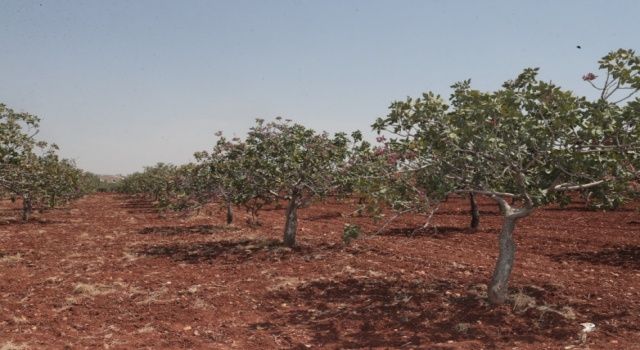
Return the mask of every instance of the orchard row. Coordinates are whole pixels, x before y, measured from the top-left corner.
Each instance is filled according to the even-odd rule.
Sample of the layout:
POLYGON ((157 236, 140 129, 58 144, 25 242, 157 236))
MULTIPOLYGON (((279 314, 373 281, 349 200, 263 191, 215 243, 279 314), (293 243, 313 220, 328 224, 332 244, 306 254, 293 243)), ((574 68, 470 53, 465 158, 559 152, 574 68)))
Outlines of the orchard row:
POLYGON ((25 113, 18 113, 0 103, 0 199, 9 197, 14 202, 18 197, 22 199, 22 220, 27 221, 34 209, 53 208, 95 190, 100 184, 99 178, 95 175, 83 171, 76 167, 73 161, 61 159, 57 153, 58 147, 35 138, 38 132, 39 119, 35 116, 25 113))
MULTIPOLYGON (((599 61, 600 77, 593 73, 583 75, 583 80, 598 90, 598 98, 592 100, 538 79, 538 69, 526 69, 514 79, 504 83, 501 89, 489 93, 473 89, 469 81, 456 83, 448 100, 430 92, 417 97, 391 103, 388 116, 376 120, 372 127, 378 134, 377 142, 366 142, 359 132, 328 135, 279 118, 271 122, 260 120, 250 129, 246 138, 229 140, 221 136, 210 151, 195 153, 196 162, 178 167, 162 163, 130 176, 122 182, 122 191, 134 193, 147 193, 165 207, 178 209, 195 208, 213 201, 220 201, 227 206, 227 222, 233 221, 232 205, 243 205, 256 217, 261 207, 271 202, 284 200, 287 204, 283 241, 288 246, 295 245, 298 209, 314 200, 330 195, 349 195, 361 199, 362 208, 378 213, 384 208, 390 208, 400 214, 411 212, 434 213, 441 201, 452 195, 469 195, 473 208, 477 194, 494 200, 501 210, 503 225, 499 238, 500 253, 489 289, 489 300, 494 303, 504 303, 507 296, 508 283, 515 256, 514 230, 519 219, 529 216, 536 208, 551 203, 568 204, 571 193, 580 192, 592 208, 615 208, 637 193, 636 185, 640 176, 640 100, 634 96, 640 89, 640 57, 632 50, 621 49, 610 53, 599 61)), ((473 220, 472 225, 478 225, 477 207, 473 220)))
MULTIPOLYGON (((581 78, 597 90, 597 98, 589 99, 538 78, 538 69, 526 69, 514 79, 504 83, 499 90, 486 92, 473 89, 469 80, 453 84, 451 96, 447 99, 431 92, 391 103, 387 116, 377 119, 372 126, 379 135, 375 142, 367 141, 360 132, 330 134, 317 132, 302 125, 278 118, 273 121, 258 120, 244 139, 219 137, 212 149, 195 154, 196 162, 180 166, 159 164, 129 176, 120 183, 120 191, 149 196, 163 208, 195 209, 212 202, 224 203, 227 209, 227 222, 232 223, 234 206, 245 206, 255 220, 261 208, 269 203, 285 201, 287 210, 283 238, 284 245, 295 246, 298 208, 329 195, 358 197, 361 208, 378 215, 386 208, 398 213, 423 213, 429 218, 447 197, 454 195, 470 196, 473 207, 478 194, 494 200, 502 213, 503 225, 499 238, 500 253, 489 288, 489 301, 500 305, 506 301, 509 280, 515 257, 514 230, 519 219, 529 216, 539 207, 552 203, 567 204, 572 193, 581 193, 591 208, 615 208, 636 194, 640 171, 640 99, 635 95, 640 89, 640 57, 632 50, 619 49, 599 60, 600 76, 590 72, 581 78)), ((25 175, 30 172, 28 157, 14 156, 9 152, 7 156, 25 175)), ((21 134, 28 147, 19 149, 18 154, 32 154, 31 149, 39 146, 26 135, 21 134)), ((25 177, 16 183, 35 185, 37 177, 25 177)), ((20 190, 13 193, 31 198, 37 191, 20 190)), ((23 115, 22 122, 32 126, 34 121, 23 115)), ((48 153, 44 152, 38 159, 37 163, 44 162, 48 153)), ((2 171, 3 185, 11 177, 2 171)), ((477 226, 478 218, 476 214, 472 224, 477 226)))

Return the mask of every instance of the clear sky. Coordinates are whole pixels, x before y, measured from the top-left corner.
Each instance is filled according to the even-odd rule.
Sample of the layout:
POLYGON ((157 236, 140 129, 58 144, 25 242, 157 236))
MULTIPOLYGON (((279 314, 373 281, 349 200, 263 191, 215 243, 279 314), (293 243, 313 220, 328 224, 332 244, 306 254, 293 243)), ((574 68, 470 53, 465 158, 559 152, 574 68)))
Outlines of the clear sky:
POLYGON ((208 149, 215 141, 214 131, 241 136, 257 118, 286 117, 320 130, 335 131, 369 130, 375 118, 385 115, 390 101, 432 90, 448 96, 451 83, 471 77, 473 86, 486 90, 499 88, 502 82, 517 75, 525 67, 541 67, 541 77, 583 94, 592 93, 580 76, 597 68, 597 60, 611 50, 623 47, 640 50, 640 1, 471 1, 348 1, 231 1, 128 1, 0 0, 0 101, 16 110, 34 113, 42 118, 40 138, 58 143, 63 156, 74 159, 81 168, 102 174, 129 173, 160 161, 179 164, 190 161, 194 151, 208 149))

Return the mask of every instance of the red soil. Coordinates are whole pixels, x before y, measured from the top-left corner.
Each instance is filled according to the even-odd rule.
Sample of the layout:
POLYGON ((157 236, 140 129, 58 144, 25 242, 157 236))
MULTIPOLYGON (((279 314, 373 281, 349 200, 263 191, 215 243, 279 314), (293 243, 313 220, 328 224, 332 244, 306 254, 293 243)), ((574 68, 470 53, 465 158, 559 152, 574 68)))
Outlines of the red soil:
POLYGON ((492 307, 486 304, 486 287, 496 259, 500 218, 493 203, 482 201, 482 230, 469 234, 466 199, 449 200, 432 220, 437 229, 413 232, 422 222, 420 217, 403 218, 378 235, 371 235, 380 227, 369 218, 344 217, 339 214, 353 212, 353 205, 333 203, 318 204, 302 210, 296 250, 279 246, 284 214, 282 209, 265 210, 261 215, 262 226, 251 228, 244 222, 245 212, 238 212, 235 226, 224 226, 224 213, 215 211, 213 217, 160 216, 149 204, 118 195, 100 194, 84 198, 64 209, 49 211, 24 224, 5 217, 18 217, 18 210, 0 210, 0 348, 23 344, 32 348, 110 348, 114 349, 161 348, 270 349, 274 348, 541 349, 549 348, 640 349, 640 239, 640 214, 631 208, 609 213, 547 208, 520 222, 516 231, 518 250, 511 286, 514 295, 508 306, 492 307), (341 238, 344 223, 359 223, 368 234, 346 246, 341 238), (580 333, 582 322, 593 322, 597 327, 581 342, 580 333))

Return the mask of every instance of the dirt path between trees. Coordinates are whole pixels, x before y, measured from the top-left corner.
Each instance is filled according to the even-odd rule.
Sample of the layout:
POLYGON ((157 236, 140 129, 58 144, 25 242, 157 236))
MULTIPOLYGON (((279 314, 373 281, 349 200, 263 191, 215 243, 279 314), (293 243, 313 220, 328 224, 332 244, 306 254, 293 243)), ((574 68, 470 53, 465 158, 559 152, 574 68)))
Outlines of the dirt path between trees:
POLYGON ((248 227, 244 212, 238 211, 235 225, 225 226, 223 211, 212 210, 211 216, 160 215, 146 202, 114 194, 96 194, 77 201, 69 207, 46 212, 25 224, 15 221, 17 207, 3 201, 0 212, 0 349, 23 345, 28 348, 185 349, 377 348, 428 349, 640 349, 640 214, 632 208, 609 213, 584 211, 577 204, 572 210, 545 209, 522 221, 516 232, 518 248, 511 288, 514 293, 508 305, 496 308, 486 305, 486 287, 497 253, 496 235, 501 221, 494 204, 482 200, 482 230, 471 235, 465 228, 469 220, 465 199, 449 200, 433 220, 435 228, 413 233, 422 223, 420 216, 399 221, 378 235, 369 235, 345 245, 341 238, 344 223, 359 223, 368 234, 380 227, 369 218, 351 218, 340 215, 354 211, 354 205, 329 202, 300 210, 299 248, 292 250, 279 245, 285 210, 272 208, 261 213, 262 227, 248 227), (593 322, 597 328, 580 340, 582 322, 593 322))

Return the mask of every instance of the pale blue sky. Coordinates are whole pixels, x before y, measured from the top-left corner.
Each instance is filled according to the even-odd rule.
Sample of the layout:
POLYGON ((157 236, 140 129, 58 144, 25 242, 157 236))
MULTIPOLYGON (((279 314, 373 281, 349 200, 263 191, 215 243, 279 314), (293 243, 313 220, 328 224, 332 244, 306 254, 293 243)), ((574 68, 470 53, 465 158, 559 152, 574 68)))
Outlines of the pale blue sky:
POLYGON ((597 68, 597 60, 607 52, 621 47, 640 50, 640 1, 302 1, 54 1, 0 0, 0 101, 17 110, 35 113, 43 119, 40 136, 60 144, 63 156, 75 159, 80 167, 99 173, 128 173, 160 161, 178 163, 190 162, 193 151, 207 149, 215 142, 214 131, 221 130, 230 135, 242 135, 258 118, 286 117, 320 130, 368 131, 375 118, 385 115, 391 101, 430 90, 448 95, 451 83, 471 77, 474 87, 493 90, 526 67, 540 66, 542 76, 584 95, 591 92, 580 76, 597 68))

